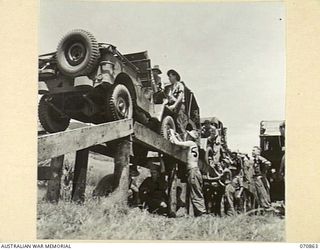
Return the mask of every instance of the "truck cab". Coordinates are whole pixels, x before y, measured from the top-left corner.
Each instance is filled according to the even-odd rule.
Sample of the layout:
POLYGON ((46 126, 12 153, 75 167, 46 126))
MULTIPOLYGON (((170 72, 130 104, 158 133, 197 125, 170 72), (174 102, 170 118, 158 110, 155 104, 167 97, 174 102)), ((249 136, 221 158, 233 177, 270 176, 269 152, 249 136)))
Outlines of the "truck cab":
POLYGON ((270 193, 272 201, 280 200, 284 200, 285 193, 284 192, 284 180, 281 176, 280 170, 281 161, 283 160, 285 152, 285 144, 284 125, 283 127, 284 121, 277 120, 275 121, 260 121, 260 140, 261 156, 262 156, 271 162, 272 165, 267 174, 267 178, 269 179, 270 183, 270 193))

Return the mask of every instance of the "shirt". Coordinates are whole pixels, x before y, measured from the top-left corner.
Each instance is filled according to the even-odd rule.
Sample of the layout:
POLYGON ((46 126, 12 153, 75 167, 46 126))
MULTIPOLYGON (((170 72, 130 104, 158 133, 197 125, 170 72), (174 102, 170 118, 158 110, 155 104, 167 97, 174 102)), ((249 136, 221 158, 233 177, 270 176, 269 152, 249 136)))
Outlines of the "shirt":
POLYGON ((187 141, 186 144, 188 144, 189 148, 187 160, 188 161, 187 168, 189 169, 196 168, 198 167, 199 151, 198 145, 194 142, 190 141, 187 141))
POLYGON ((253 161, 254 176, 260 176, 265 173, 266 173, 266 168, 270 166, 271 164, 271 162, 266 159, 265 158, 261 156, 258 156, 254 158, 253 161))
POLYGON ((202 126, 201 133, 203 138, 207 138, 213 136, 215 133, 216 135, 216 128, 211 125, 209 127, 205 126, 202 126))
POLYGON ((160 177, 155 181, 150 177, 149 177, 145 179, 139 188, 139 194, 142 200, 146 200, 150 198, 156 199, 160 199, 164 197, 166 197, 166 193, 167 185, 165 181, 160 177))
POLYGON ((231 183, 232 185, 235 189, 236 190, 238 190, 243 187, 243 177, 239 175, 238 175, 233 178, 231 183))
POLYGON ((172 96, 176 99, 178 99, 179 95, 182 94, 182 102, 183 104, 185 100, 184 99, 184 88, 185 88, 183 83, 181 82, 177 82, 175 86, 174 84, 170 85, 169 97, 172 96))

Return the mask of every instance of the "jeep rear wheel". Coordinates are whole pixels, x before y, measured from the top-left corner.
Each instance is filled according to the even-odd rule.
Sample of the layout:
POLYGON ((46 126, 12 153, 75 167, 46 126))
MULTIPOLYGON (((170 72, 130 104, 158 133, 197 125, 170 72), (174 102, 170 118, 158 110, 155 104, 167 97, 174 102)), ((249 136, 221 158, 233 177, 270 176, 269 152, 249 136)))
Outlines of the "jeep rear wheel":
POLYGON ((126 87, 126 86, 121 84, 117 84, 114 88, 112 88, 107 98, 107 117, 108 121, 121 120, 119 119, 132 118, 133 116, 133 103, 130 92, 129 91, 126 87))
POLYGON ((169 139, 169 130, 172 129, 175 131, 176 131, 176 127, 173 119, 171 116, 165 116, 162 121, 161 124, 160 134, 166 139, 169 139))
POLYGON ((43 95, 40 100, 38 107, 38 114, 39 120, 41 124, 45 131, 52 133, 63 131, 67 129, 69 125, 70 122, 70 118, 66 117, 63 116, 57 109, 61 103, 62 100, 60 98, 48 96, 49 95, 43 95))
POLYGON ((82 30, 74 30, 64 36, 60 42, 57 48, 56 61, 57 59, 57 65, 60 71, 64 74, 73 77, 91 74, 97 64, 100 55, 98 42, 96 40, 93 35, 86 31, 82 30))

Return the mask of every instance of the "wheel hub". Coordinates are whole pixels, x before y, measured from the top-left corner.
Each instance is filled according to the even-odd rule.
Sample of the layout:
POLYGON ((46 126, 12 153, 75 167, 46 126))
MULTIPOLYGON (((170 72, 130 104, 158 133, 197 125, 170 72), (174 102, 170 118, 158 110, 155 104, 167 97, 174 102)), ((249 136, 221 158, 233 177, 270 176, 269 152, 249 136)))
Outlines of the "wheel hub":
POLYGON ((123 98, 119 98, 117 104, 117 109, 119 113, 122 117, 127 117, 128 110, 127 105, 124 99, 123 98))
POLYGON ((81 63, 84 59, 86 54, 86 50, 83 44, 78 42, 79 43, 75 43, 70 46, 67 51, 67 57, 70 64, 77 65, 81 63))

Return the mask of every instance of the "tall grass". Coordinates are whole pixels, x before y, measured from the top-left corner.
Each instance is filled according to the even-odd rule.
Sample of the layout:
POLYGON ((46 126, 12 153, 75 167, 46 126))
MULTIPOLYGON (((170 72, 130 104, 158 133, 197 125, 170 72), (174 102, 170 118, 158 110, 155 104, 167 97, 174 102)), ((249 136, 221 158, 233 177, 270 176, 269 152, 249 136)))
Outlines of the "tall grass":
POLYGON ((114 194, 109 197, 98 200, 94 200, 90 198, 82 205, 78 205, 70 202, 62 201, 57 204, 51 204, 41 200, 38 204, 38 219, 37 226, 38 238, 43 239, 80 239, 103 240, 174 240, 231 241, 284 241, 284 235, 285 225, 284 220, 271 215, 257 216, 240 215, 232 217, 215 217, 208 215, 198 218, 186 215, 181 215, 177 218, 167 218, 162 216, 150 214, 147 211, 136 208, 129 208, 123 205, 117 198, 117 194, 114 194))
POLYGON ((39 189, 38 194, 37 235, 39 239, 75 239, 98 240, 190 240, 213 241, 284 241, 285 236, 285 221, 270 214, 262 216, 239 215, 231 217, 216 217, 208 215, 198 218, 186 215, 183 209, 180 209, 177 218, 167 218, 163 216, 150 214, 146 211, 135 208, 129 208, 120 201, 117 191, 107 198, 93 199, 91 195, 95 185, 102 175, 112 171, 112 162, 108 164, 104 163, 97 169, 98 160, 96 156, 90 161, 95 167, 89 167, 88 176, 88 183, 86 191, 86 200, 84 204, 80 205, 67 201, 62 200, 57 204, 52 204, 47 202, 41 197, 45 192, 45 188, 39 189))

